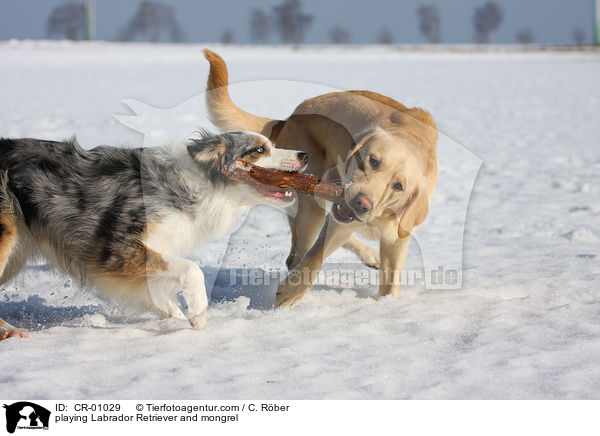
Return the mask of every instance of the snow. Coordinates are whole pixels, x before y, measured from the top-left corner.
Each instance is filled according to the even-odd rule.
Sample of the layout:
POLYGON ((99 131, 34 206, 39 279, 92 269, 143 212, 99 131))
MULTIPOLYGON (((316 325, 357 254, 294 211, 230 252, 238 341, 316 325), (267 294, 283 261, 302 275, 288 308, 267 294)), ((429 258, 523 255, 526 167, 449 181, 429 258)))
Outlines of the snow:
MULTIPOLYGON (((390 49, 383 47, 322 48, 212 47, 228 60, 233 99, 246 110, 273 117, 285 117, 302 99, 333 89, 371 89, 432 112, 440 130, 440 181, 432 211, 411 247, 407 268, 416 271, 438 264, 462 268, 461 289, 427 289, 422 283, 406 287, 401 298, 377 299, 374 285, 317 286, 292 309, 272 310, 277 276, 283 269, 290 238, 284 212, 265 207, 253 209, 228 241, 214 241, 191 257, 204 268, 212 294, 207 331, 192 331, 184 319, 159 320, 152 315, 136 313, 74 288, 71 280, 43 263, 29 265, 13 283, 0 286, 0 316, 32 333, 27 340, 10 339, 0 343, 3 370, 0 374, 0 391, 19 399, 87 398, 328 399, 581 399, 600 398, 600 298, 599 294, 600 132, 597 115, 600 111, 600 57, 597 51, 451 50, 390 49), (260 286, 231 285, 231 277, 242 273, 268 274, 271 283, 260 286)), ((112 144, 153 145, 169 134, 188 135, 203 123, 202 93, 208 69, 199 46, 13 41, 0 44, 0 136, 62 139, 76 134, 82 145, 112 144)), ((350 253, 340 249, 327 261, 327 270, 338 268, 370 274, 350 253)))

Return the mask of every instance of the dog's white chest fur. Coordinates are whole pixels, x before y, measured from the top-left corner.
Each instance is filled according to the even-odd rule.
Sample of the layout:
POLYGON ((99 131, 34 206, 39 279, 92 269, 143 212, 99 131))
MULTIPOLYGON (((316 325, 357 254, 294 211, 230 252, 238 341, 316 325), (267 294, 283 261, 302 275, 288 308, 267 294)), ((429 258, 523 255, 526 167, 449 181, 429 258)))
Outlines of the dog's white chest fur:
POLYGON ((146 245, 156 251, 179 256, 184 256, 205 243, 212 239, 220 237, 227 233, 247 207, 234 204, 230 199, 214 197, 206 199, 197 205, 193 214, 181 212, 174 212, 154 225, 149 231, 146 245))

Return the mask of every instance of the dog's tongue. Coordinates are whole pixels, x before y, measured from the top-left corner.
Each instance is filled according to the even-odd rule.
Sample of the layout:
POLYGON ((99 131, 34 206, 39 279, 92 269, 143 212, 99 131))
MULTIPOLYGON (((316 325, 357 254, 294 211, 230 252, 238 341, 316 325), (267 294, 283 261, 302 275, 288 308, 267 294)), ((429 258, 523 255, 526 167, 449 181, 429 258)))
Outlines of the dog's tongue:
POLYGON ((293 198, 293 196, 292 192, 287 190, 283 191, 281 191, 273 189, 258 187, 258 186, 254 188, 262 194, 271 197, 279 199, 286 199, 293 198))

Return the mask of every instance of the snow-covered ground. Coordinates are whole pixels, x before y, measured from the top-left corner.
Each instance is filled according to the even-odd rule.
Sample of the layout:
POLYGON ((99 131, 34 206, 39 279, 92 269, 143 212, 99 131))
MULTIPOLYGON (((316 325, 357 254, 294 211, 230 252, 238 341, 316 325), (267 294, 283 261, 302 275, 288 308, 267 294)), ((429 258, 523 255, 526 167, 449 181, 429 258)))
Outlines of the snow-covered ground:
MULTIPOLYGON (((214 47, 229 62, 233 97, 243 108, 272 117, 284 117, 304 98, 332 89, 370 89, 431 110, 442 133, 440 182, 435 206, 421 231, 423 254, 445 264, 463 264, 463 287, 457 290, 430 290, 421 285, 407 287, 401 298, 374 299, 375 286, 316 286, 301 303, 291 309, 273 310, 275 280, 260 287, 230 284, 236 269, 281 270, 289 247, 289 234, 284 213, 265 207, 253 209, 230 240, 215 241, 191 257, 204 267, 209 284, 215 281, 207 331, 192 331, 185 320, 160 321, 150 314, 136 314, 74 289, 70 279, 42 264, 31 264, 15 282, 0 287, 0 317, 30 330, 30 339, 1 341, 0 393, 17 399, 100 398, 209 398, 329 398, 333 399, 440 398, 600 398, 600 129, 597 118, 600 111, 600 52, 444 51, 397 50, 378 47, 288 49, 284 48, 214 47), (462 216, 473 184, 465 223, 462 216), (464 250, 456 250, 464 233, 464 250)), ((86 148, 103 143, 141 145, 158 141, 169 119, 143 105, 180 111, 173 124, 183 120, 193 127, 202 114, 201 96, 208 70, 199 46, 92 44, 16 42, 0 44, 0 136, 61 139, 75 134, 86 148), (147 133, 145 137, 115 119, 114 114, 132 115, 124 100, 143 117, 118 119, 147 133)), ((342 264, 346 269, 368 272, 351 254, 340 249, 328 262, 328 269, 342 264)), ((423 267, 418 244, 413 244, 407 267, 417 270, 423 267)))

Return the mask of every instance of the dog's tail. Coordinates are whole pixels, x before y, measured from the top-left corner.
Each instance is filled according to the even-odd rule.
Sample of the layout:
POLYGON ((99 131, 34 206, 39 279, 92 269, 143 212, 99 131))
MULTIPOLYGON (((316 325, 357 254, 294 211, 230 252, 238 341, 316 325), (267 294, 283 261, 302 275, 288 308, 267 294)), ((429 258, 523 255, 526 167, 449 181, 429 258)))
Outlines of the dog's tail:
POLYGON ((245 111, 237 107, 231 99, 228 90, 228 72, 226 64, 222 57, 206 48, 204 54, 206 58, 210 63, 210 71, 207 84, 206 102, 211 120, 216 126, 225 131, 230 131, 245 130, 263 134, 270 137, 274 126, 280 122, 277 120, 260 117, 245 111))

